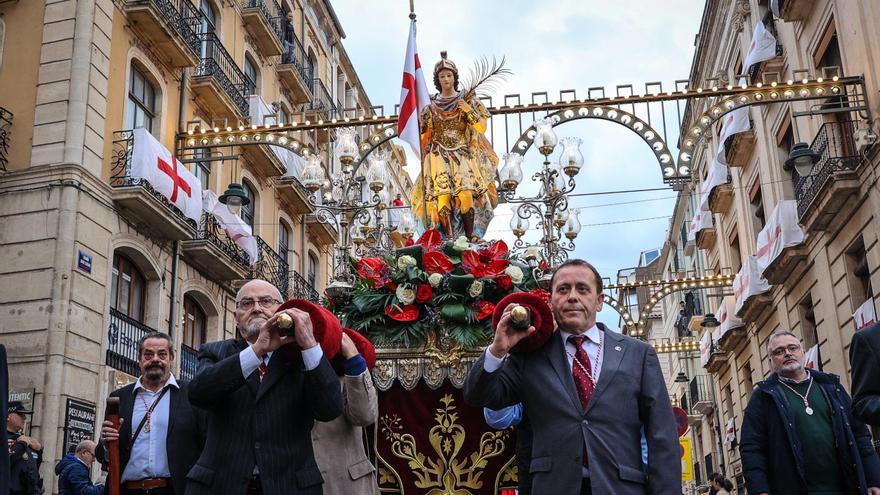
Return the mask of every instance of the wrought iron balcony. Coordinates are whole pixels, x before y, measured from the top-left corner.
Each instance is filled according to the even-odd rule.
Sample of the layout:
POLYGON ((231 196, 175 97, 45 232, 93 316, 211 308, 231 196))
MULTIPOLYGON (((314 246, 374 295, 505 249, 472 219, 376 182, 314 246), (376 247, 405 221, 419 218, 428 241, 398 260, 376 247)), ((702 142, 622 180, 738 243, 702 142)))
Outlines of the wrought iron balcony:
POLYGON ((316 78, 312 82, 313 95, 312 101, 308 107, 308 111, 317 114, 319 118, 328 119, 335 117, 337 113, 337 109, 333 99, 326 87, 320 79, 316 78))
POLYGON ((184 240, 192 238, 196 228, 196 223, 190 219, 164 196, 156 191, 146 179, 131 177, 131 165, 134 141, 133 131, 115 131, 111 163, 111 171, 110 184, 113 188, 112 197, 114 203, 125 218, 149 232, 171 240, 184 240))
POLYGON ((197 9, 190 0, 124 0, 123 8, 135 30, 141 34, 154 47, 156 52, 170 59, 172 65, 179 67, 192 66, 197 65, 199 58, 199 40, 197 36, 201 15, 197 9))
POLYGON ((283 37, 282 25, 283 19, 281 7, 276 0, 240 0, 242 18, 246 27, 250 32, 262 53, 267 56, 274 56, 281 55, 283 51, 282 41, 283 37))
POLYGON ((277 287, 282 294, 288 293, 289 282, 288 277, 289 271, 287 261, 270 247, 262 238, 256 237, 258 248, 259 258, 256 264, 250 266, 250 270, 249 279, 257 278, 265 280, 277 287))
POLYGON ((713 404, 710 391, 711 384, 707 375, 697 375, 689 382, 689 390, 691 410, 689 413, 694 414, 710 414, 713 409, 713 404))
POLYGON ((133 376, 139 376, 138 357, 138 343, 140 338, 156 330, 110 307, 110 322, 108 328, 108 346, 106 354, 106 365, 133 376))
POLYGON ((863 157, 856 146, 854 138, 855 122, 849 121, 825 123, 810 146, 811 150, 819 154, 820 158, 813 166, 811 174, 805 177, 798 177, 794 184, 799 219, 807 231, 824 230, 835 218, 840 219, 846 216, 844 210, 851 195, 859 190, 860 186, 856 170, 863 161, 863 157))
POLYGON ((276 66, 281 83, 292 95, 294 105, 306 103, 312 100, 312 83, 314 76, 314 68, 301 42, 296 36, 292 34, 284 42, 284 52, 282 56, 282 63, 276 66))
POLYGON ((203 100, 209 109, 216 110, 225 109, 226 116, 232 118, 234 122, 247 115, 249 110, 248 97, 248 88, 252 88, 254 84, 241 70, 224 47, 215 32, 207 32, 199 34, 201 59, 196 69, 191 86, 197 97, 203 100))
POLYGON ((180 379, 185 380, 192 380, 196 374, 198 366, 198 351, 186 345, 181 345, 180 358, 180 379))
POLYGON ((193 239, 182 242, 181 246, 183 254, 192 264, 215 280, 224 282, 243 279, 249 272, 250 268, 249 256, 229 236, 213 215, 205 212, 202 217, 198 231, 193 239))
POLYGON ((12 113, 4 108, 0 107, 0 171, 6 171, 6 166, 8 162, 8 153, 11 137, 11 130, 13 117, 12 113))
POLYGON ((289 297, 294 298, 308 300, 318 304, 320 303, 320 295, 310 283, 298 273, 295 271, 290 271, 290 285, 289 297))

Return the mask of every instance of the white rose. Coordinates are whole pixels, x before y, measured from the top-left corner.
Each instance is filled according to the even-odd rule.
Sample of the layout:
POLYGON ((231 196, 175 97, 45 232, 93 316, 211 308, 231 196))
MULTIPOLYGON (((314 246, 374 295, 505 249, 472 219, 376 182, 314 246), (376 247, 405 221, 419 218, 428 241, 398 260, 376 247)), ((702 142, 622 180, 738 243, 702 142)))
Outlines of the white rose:
POLYGON ((472 297, 477 297, 481 295, 484 289, 484 285, 482 281, 476 280, 470 285, 469 290, 469 295, 472 297))
POLYGON ((460 236, 453 244, 453 248, 457 251, 462 252, 466 250, 470 247, 470 243, 465 236, 460 236))
POLYGON ((402 255, 397 260, 397 266, 399 270, 404 270, 408 267, 413 266, 417 266, 417 262, 414 257, 407 255, 402 255))
POLYGON ((402 305, 407 305, 412 304, 416 296, 416 292, 412 289, 404 285, 397 286, 395 293, 397 298, 402 305))
POLYGON ((522 270, 518 267, 513 265, 509 265, 503 272, 508 275, 513 283, 517 285, 521 283, 523 279, 523 274, 522 270))
POLYGON ((431 287, 436 288, 441 284, 443 276, 439 273, 433 273, 428 276, 428 281, 431 286, 431 287))

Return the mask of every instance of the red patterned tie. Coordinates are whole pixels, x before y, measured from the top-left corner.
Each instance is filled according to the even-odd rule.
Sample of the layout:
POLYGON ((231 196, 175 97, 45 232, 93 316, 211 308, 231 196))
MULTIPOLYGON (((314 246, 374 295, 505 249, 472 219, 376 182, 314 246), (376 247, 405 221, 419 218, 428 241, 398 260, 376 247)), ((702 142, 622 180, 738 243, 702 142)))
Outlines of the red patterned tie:
POLYGON ((594 389, 594 384, 590 376, 592 373, 591 363, 588 355, 583 346, 583 342, 588 337, 582 336, 569 336, 567 340, 575 346, 576 351, 572 365, 572 371, 573 377, 583 409, 586 409, 588 405, 594 389))
POLYGON ((258 367, 259 373, 259 377, 260 381, 262 381, 266 373, 268 368, 265 362, 261 362, 258 367))

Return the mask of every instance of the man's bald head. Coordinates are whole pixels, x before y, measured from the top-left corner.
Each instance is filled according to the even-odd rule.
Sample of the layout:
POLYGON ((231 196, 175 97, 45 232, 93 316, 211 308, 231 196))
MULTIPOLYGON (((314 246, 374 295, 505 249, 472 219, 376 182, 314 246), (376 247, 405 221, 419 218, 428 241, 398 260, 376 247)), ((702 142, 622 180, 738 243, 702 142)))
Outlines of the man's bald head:
POLYGON ((248 282, 241 287, 236 296, 236 306, 235 317, 237 329, 242 337, 249 342, 253 343, 259 335, 260 329, 283 301, 282 296, 278 288, 264 280, 256 279, 248 282))

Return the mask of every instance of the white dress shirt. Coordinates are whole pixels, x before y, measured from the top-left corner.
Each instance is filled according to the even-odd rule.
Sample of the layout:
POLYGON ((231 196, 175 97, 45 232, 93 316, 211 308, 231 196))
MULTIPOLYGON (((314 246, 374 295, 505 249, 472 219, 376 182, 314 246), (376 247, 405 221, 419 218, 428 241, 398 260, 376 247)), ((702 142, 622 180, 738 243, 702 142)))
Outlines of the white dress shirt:
MULTIPOLYGON (((239 353, 240 366, 244 377, 249 377, 259 366, 262 362, 268 364, 273 353, 272 351, 267 352, 266 356, 261 360, 257 355, 252 346, 249 346, 239 353)), ((306 371, 314 369, 319 365, 323 352, 320 345, 316 345, 311 348, 302 351, 303 362, 306 371)))
MULTIPOLYGON (((166 448, 167 435, 170 422, 170 410, 171 394, 169 390, 161 399, 152 412, 150 418, 150 430, 146 431, 146 425, 142 429, 131 448, 131 454, 128 462, 121 476, 123 482, 140 480, 148 478, 170 478, 170 471, 166 448)), ((133 390, 132 436, 149 408, 163 390, 154 393, 143 387, 140 378, 136 383, 133 390)), ((169 378, 164 388, 172 387, 180 389, 172 373, 169 378)))
MULTIPOLYGON (((604 350, 599 344, 602 337, 601 332, 603 332, 595 325, 582 334, 588 338, 583 341, 582 346, 589 357, 591 366, 591 373, 595 381, 598 382, 604 354, 604 350)), ((573 357, 576 353, 576 349, 573 343, 568 341, 568 337, 574 334, 560 330, 558 332, 560 337, 563 341, 567 356, 567 360, 570 370, 573 364, 573 357)), ((487 348, 485 352, 484 366, 484 370, 491 373, 500 368, 503 362, 504 358, 496 358, 487 348)))

